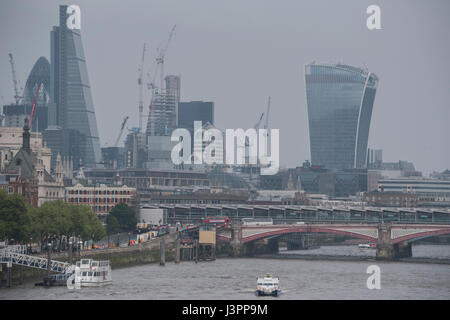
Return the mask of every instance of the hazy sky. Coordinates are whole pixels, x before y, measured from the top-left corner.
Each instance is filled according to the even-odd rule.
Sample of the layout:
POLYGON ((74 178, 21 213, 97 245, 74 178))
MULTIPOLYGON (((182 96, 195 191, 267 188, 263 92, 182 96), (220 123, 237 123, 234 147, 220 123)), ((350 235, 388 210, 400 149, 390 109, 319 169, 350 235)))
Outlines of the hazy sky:
MULTIPOLYGON (((311 62, 339 62, 367 68, 380 78, 374 106, 369 137, 369 147, 382 148, 385 161, 409 160, 425 173, 450 168, 450 0, 347 0, 343 1, 293 0, 187 0, 68 1, 0 0, 0 104, 11 103, 14 95, 8 53, 14 54, 18 79, 22 87, 34 63, 41 55, 50 59, 50 30, 58 21, 58 4, 78 4, 81 9, 81 31, 102 146, 114 144, 123 118, 130 115, 129 127, 138 126, 138 69, 143 43, 147 43, 146 72, 153 66, 157 47, 166 42, 172 25, 177 24, 176 38, 171 43, 166 56, 165 73, 181 75, 181 101, 198 100, 215 101, 215 125, 220 128, 251 128, 265 110, 268 96, 272 97, 270 128, 280 128, 280 163, 291 168, 310 158, 303 66, 311 62), (372 4, 381 6, 381 30, 368 30, 366 26, 366 8, 372 4)), ((149 103, 149 94, 145 89, 145 105, 149 103)))

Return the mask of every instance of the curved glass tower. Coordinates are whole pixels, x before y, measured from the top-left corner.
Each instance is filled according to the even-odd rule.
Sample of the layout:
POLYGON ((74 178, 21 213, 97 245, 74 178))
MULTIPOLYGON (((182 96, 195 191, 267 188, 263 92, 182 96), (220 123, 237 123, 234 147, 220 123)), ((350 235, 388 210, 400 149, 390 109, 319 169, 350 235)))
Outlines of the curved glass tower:
POLYGON ((377 75, 362 69, 340 64, 332 65, 309 64, 305 66, 305 78, 310 140, 311 160, 312 165, 322 165, 330 169, 365 168, 370 123, 378 80, 377 75))

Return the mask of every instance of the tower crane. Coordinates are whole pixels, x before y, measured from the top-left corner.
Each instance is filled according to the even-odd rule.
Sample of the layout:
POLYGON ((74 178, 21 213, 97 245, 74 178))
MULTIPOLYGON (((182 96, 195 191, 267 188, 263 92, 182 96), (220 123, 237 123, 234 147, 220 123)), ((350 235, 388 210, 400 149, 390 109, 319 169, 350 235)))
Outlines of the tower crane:
POLYGON ((142 128, 143 108, 143 80, 142 82, 144 63, 146 47, 145 42, 144 44, 142 53, 142 57, 140 66, 138 70, 139 72, 138 82, 139 90, 139 127, 142 132, 142 128))
POLYGON ((119 130, 119 134, 114 144, 114 147, 118 147, 117 146, 122 135, 127 121, 129 117, 127 116, 126 116, 123 121, 121 127, 120 132, 119 130))
POLYGON ((16 104, 19 104, 20 99, 18 87, 16 76, 14 58, 13 60, 13 56, 10 52, 9 55, 9 56, 11 67, 13 79, 14 90, 15 94, 14 96, 16 104))
MULTIPOLYGON (((254 126, 254 128, 256 132, 257 136, 258 134, 258 130, 260 126, 262 120, 264 116, 264 112, 263 112, 260 117, 258 121, 254 126)), ((249 137, 247 136, 245 136, 245 148, 248 149, 250 145, 249 137)))
POLYGON ((160 49, 157 56, 156 61, 160 66, 160 70, 161 82, 160 89, 162 92, 163 87, 164 75, 164 63, 165 55, 167 51, 169 45, 172 38, 175 33, 176 25, 174 25, 171 30, 168 40, 164 48, 160 49))
POLYGON ((271 102, 271 98, 269 95, 268 100, 268 102, 266 115, 264 129, 268 130, 269 119, 270 109, 271 102))
MULTIPOLYGON (((169 37, 166 44, 164 48, 157 49, 157 56, 155 60, 156 65, 154 64, 152 69, 153 75, 152 78, 149 71, 147 74, 151 82, 147 83, 147 87, 151 92, 151 96, 149 110, 149 118, 152 114, 154 109, 154 102, 155 94, 157 87, 155 83, 156 81, 156 77, 159 70, 160 74, 160 86, 159 91, 162 92, 164 85, 164 65, 165 55, 167 51, 169 44, 175 33, 176 25, 174 25, 171 30, 169 37)), ((153 126, 152 129, 153 131, 153 126)))

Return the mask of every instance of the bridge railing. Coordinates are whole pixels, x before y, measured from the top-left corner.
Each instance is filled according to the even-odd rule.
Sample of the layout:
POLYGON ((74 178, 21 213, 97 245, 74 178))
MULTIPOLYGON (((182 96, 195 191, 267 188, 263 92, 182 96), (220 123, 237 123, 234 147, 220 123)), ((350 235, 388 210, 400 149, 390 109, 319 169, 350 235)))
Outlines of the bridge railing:
MULTIPOLYGON (((36 256, 32 256, 20 253, 3 250, 0 254, 0 262, 4 263, 9 262, 18 265, 47 270, 48 266, 48 259, 41 257, 36 256)), ((72 266, 68 263, 62 262, 60 261, 50 260, 50 271, 61 273, 70 273, 72 270, 72 266)))
POLYGON ((277 219, 273 219, 273 225, 280 224, 295 224, 304 223, 313 224, 311 223, 318 224, 340 224, 344 223, 353 224, 376 224, 381 223, 404 224, 410 224, 415 225, 413 224, 421 225, 419 224, 436 225, 450 225, 450 221, 417 221, 397 220, 385 219, 381 220, 359 219, 319 219, 315 218, 295 219, 290 219, 288 218, 284 219, 281 218, 277 219))
MULTIPOLYGON (((351 213, 341 214, 332 214, 312 213, 302 214, 296 213, 291 216, 289 214, 283 215, 248 215, 244 216, 228 215, 231 221, 236 220, 242 221, 242 219, 249 218, 257 219, 262 218, 271 218, 275 224, 286 223, 293 223, 302 221, 312 223, 381 223, 385 222, 411 224, 425 224, 450 225, 450 217, 430 216, 432 215, 420 216, 405 216, 398 213, 388 214, 390 213, 370 214, 362 216, 351 213)), ((176 216, 169 217, 169 223, 173 223, 180 222, 184 224, 194 223, 195 224, 201 222, 205 215, 198 214, 194 215, 177 214, 176 216)))
POLYGON ((9 245, 1 249, 0 250, 0 251, 5 252, 9 252, 25 254, 27 253, 27 246, 25 245, 9 245))

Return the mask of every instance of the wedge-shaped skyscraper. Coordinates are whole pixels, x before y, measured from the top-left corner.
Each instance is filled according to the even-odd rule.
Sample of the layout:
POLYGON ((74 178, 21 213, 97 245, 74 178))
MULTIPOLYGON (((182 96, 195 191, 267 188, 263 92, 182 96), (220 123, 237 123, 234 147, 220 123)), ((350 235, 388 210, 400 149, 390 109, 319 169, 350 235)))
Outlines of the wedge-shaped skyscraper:
POLYGON ((59 26, 55 26, 51 32, 51 66, 50 89, 51 100, 49 108, 49 130, 59 130, 58 136, 63 140, 51 147, 53 153, 57 152, 64 156, 69 156, 73 158, 75 168, 81 163, 87 167, 95 167, 101 160, 100 144, 95 113, 88 76, 86 62, 81 37, 80 29, 68 29, 67 24, 68 13, 66 5, 60 5, 59 10, 59 16, 60 22, 59 26))
POLYGON ((341 64, 332 65, 310 64, 305 66, 305 78, 309 126, 311 161, 312 165, 322 165, 327 168, 334 169, 364 168, 366 163, 367 148, 370 123, 378 80, 376 75, 363 69, 341 64))

